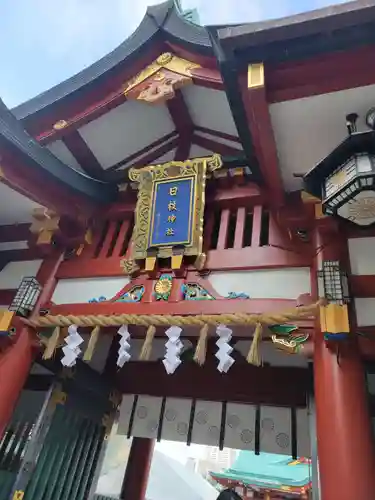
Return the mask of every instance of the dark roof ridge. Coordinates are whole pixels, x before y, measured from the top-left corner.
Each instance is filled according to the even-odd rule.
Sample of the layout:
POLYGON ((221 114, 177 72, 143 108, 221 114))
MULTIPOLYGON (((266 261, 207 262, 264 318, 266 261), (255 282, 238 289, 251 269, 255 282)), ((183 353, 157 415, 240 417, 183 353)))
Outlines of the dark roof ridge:
POLYGON ((303 36, 307 36, 314 33, 356 25, 360 23, 364 24, 375 18, 375 0, 354 0, 356 1, 347 2, 293 15, 271 20, 257 22, 247 23, 241 25, 218 28, 217 30, 220 41, 224 44, 235 44, 236 41, 246 37, 246 45, 254 45, 288 39, 303 36), (335 22, 332 24, 333 18, 335 22))

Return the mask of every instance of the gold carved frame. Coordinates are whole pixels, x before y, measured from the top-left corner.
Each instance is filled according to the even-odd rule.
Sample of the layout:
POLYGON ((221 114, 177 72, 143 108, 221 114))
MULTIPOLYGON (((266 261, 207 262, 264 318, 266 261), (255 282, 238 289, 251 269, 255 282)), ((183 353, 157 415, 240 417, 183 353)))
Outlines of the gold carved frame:
MULTIPOLYGON (((148 249, 149 233, 151 225, 153 192, 157 181, 190 178, 194 177, 195 187, 195 194, 193 202, 194 208, 192 230, 192 243, 184 248, 184 255, 199 257, 202 253, 206 179, 207 171, 211 172, 222 167, 222 160, 220 155, 216 154, 210 157, 204 157, 183 161, 174 161, 163 164, 147 166, 140 169, 130 169, 129 174, 130 181, 139 183, 138 197, 135 214, 135 226, 133 236, 132 260, 140 260, 149 257, 148 249)), ((162 246, 157 249, 157 258, 167 258, 172 256, 174 246, 162 246)))

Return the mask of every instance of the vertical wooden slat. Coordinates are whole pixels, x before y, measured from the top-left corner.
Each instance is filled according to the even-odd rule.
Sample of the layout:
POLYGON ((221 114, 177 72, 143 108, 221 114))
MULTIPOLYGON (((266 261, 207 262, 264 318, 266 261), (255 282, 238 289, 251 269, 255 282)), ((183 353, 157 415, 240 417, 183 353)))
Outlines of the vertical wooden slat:
POLYGON ((101 249, 98 256, 100 258, 107 258, 110 247, 114 237, 117 225, 117 221, 111 221, 109 224, 108 230, 106 235, 105 236, 102 248, 101 249))
POLYGON ((246 214, 246 210, 244 207, 240 207, 237 211, 236 226, 235 230, 234 243, 234 247, 232 248, 239 249, 243 247, 243 242, 244 230, 246 214))
POLYGON ((224 250, 226 247, 227 236, 230 213, 230 209, 223 209, 221 213, 220 226, 218 239, 217 248, 219 250, 224 250))
POLYGON ((112 257, 119 257, 121 253, 125 237, 129 228, 130 223, 130 219, 127 219, 122 222, 118 236, 114 248, 113 247, 112 257))
POLYGON ((255 206, 253 212, 253 228, 251 246, 254 247, 259 247, 260 243, 261 223, 262 210, 262 206, 255 206))
POLYGON ((85 259, 89 259, 93 258, 94 255, 101 238, 102 232, 104 227, 104 223, 99 223, 101 224, 97 224, 93 232, 92 243, 90 244, 86 244, 80 256, 80 258, 85 259))
POLYGON ((211 244, 212 234, 214 222, 214 212, 212 209, 207 215, 205 219, 204 229, 203 234, 203 242, 205 249, 206 253, 210 248, 211 250, 211 244))

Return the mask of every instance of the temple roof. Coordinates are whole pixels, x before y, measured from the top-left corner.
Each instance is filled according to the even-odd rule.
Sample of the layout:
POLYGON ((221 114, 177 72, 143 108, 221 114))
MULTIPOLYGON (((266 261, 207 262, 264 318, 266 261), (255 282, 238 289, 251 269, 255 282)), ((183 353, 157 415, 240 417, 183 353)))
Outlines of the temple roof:
POLYGON ((209 34, 205 28, 186 20, 178 2, 174 0, 168 0, 162 3, 148 8, 144 17, 136 31, 132 34, 121 44, 111 52, 96 62, 70 78, 13 109, 14 115, 19 119, 23 119, 74 93, 101 83, 106 79, 123 70, 124 66, 133 64, 142 51, 151 47, 155 42, 161 38, 172 43, 180 44, 192 51, 209 56, 213 55, 209 34))
POLYGON ((249 62, 256 61, 268 61, 298 59, 320 53, 335 50, 342 50, 374 42, 375 36, 373 25, 375 21, 375 7, 374 2, 367 0, 357 0, 278 19, 274 19, 261 22, 249 23, 227 27, 219 27, 215 30, 221 46, 229 53, 234 53, 249 62))
POLYGON ((239 483, 245 486, 254 486, 259 488, 280 489, 288 490, 284 487, 297 488, 302 488, 307 486, 311 482, 309 467, 309 463, 298 463, 298 461, 293 462, 291 457, 282 456, 269 453, 262 453, 258 455, 250 451, 240 451, 237 459, 232 468, 228 469, 222 473, 210 473, 214 478, 227 480, 239 483))
POLYGON ((14 154, 21 156, 25 166, 37 169, 44 176, 53 178, 54 180, 66 185, 70 189, 80 194, 88 197, 100 203, 104 203, 108 202, 113 198, 117 191, 116 187, 94 179, 72 168, 67 168, 65 164, 61 161, 47 149, 43 147, 26 132, 21 124, 0 99, 0 145, 14 154))

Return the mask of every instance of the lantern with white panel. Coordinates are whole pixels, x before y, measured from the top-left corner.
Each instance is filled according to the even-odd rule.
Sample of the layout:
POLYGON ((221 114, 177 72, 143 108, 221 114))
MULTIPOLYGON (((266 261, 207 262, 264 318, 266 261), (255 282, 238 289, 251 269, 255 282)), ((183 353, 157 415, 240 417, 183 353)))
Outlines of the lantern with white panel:
MULTIPOLYGON (((356 132, 357 115, 353 113, 347 116, 347 126, 349 133, 346 139, 304 176, 304 182, 305 190, 312 195, 322 200, 322 209, 324 214, 339 217, 360 226, 368 226, 375 223, 375 131, 356 132)), ((368 125, 372 123, 367 119, 368 125)))

